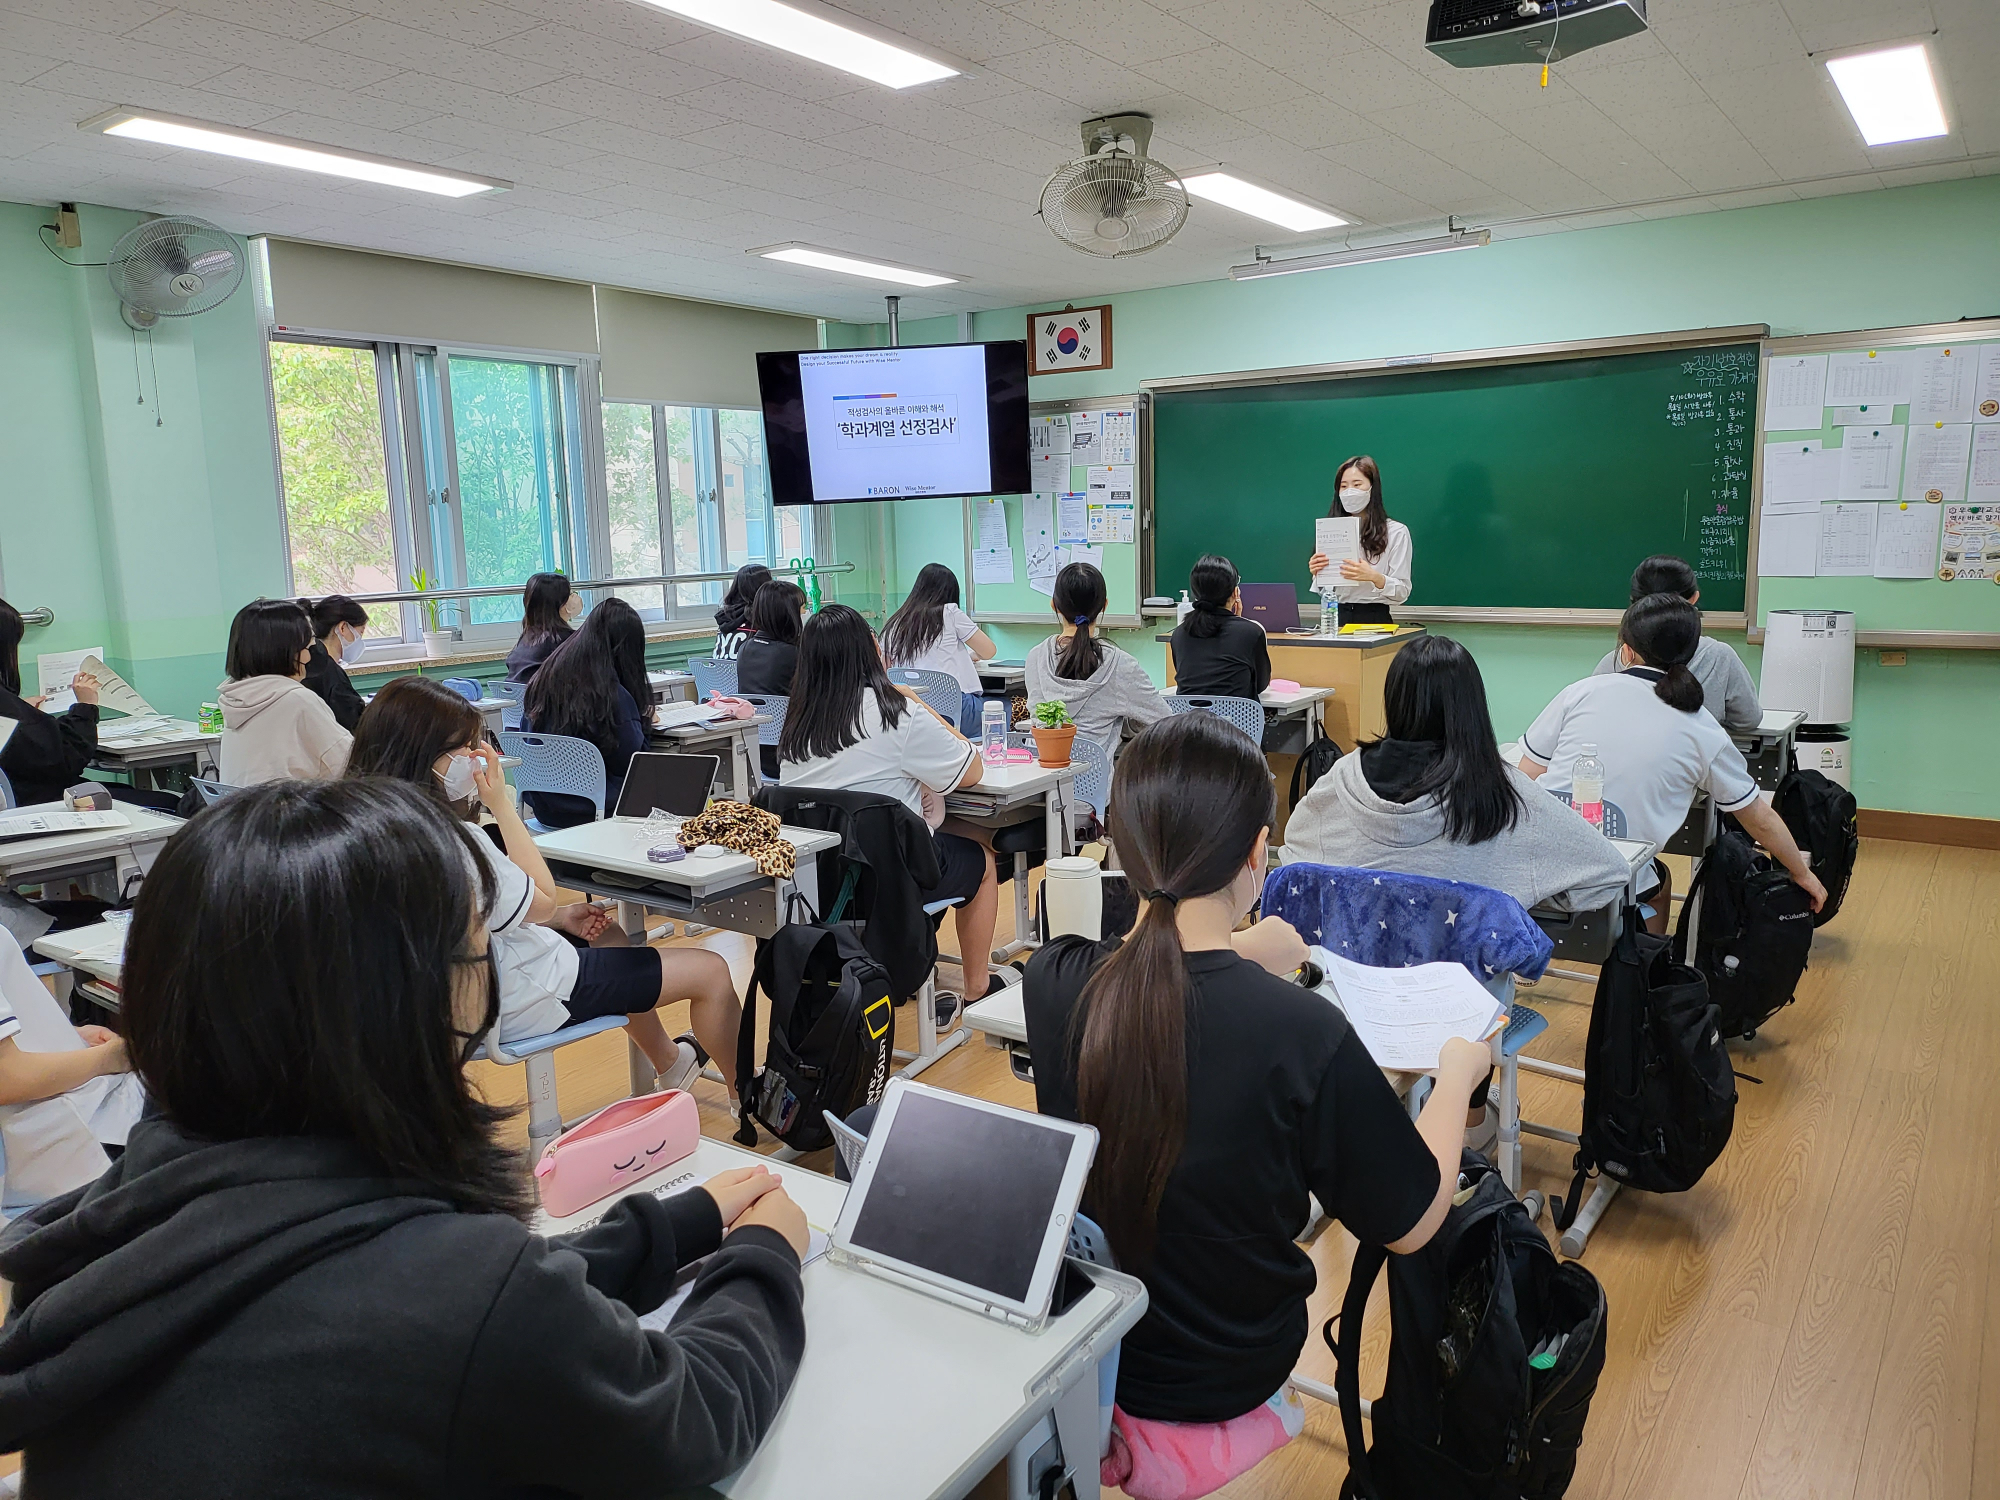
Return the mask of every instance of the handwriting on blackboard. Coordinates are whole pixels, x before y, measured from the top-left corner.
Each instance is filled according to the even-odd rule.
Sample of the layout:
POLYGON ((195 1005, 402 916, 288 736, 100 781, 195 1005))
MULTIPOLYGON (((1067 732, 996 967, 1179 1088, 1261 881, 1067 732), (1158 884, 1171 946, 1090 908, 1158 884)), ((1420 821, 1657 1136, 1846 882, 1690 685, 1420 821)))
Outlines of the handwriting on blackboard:
POLYGON ((1742 514, 1732 513, 1722 504, 1717 504, 1712 513, 1701 516, 1698 528, 1699 544, 1698 574, 1704 581, 1739 580, 1744 577, 1747 517, 1742 514))
POLYGON ((1699 386, 1718 387, 1751 383, 1754 378, 1756 367, 1756 353, 1751 348, 1710 351, 1698 354, 1682 362, 1681 370, 1699 386))
POLYGON ((1672 394, 1667 398, 1666 413, 1670 426, 1683 427, 1695 422, 1714 421, 1717 413, 1715 393, 1711 390, 1703 389, 1672 394))

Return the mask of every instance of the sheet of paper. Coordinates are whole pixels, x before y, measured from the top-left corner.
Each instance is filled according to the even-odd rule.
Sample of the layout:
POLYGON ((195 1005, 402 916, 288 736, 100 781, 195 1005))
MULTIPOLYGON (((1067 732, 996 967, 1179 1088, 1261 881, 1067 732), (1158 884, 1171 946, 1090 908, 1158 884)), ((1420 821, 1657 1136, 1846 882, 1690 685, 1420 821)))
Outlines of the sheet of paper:
POLYGON ((1104 562, 1104 548, 1100 545, 1079 545, 1066 546, 1061 552, 1061 564, 1084 563, 1095 567, 1102 571, 1104 562))
POLYGON ((1052 596, 1056 565, 1057 546, 1054 516, 1055 498, 1054 494, 1036 493, 1025 497, 1023 515, 1023 542, 1027 557, 1027 575, 1029 587, 1052 596))
POLYGON ((1314 525, 1314 548, 1329 558, 1329 565, 1314 577, 1312 588, 1318 594, 1330 594, 1344 584, 1339 572, 1339 564, 1345 560, 1361 558, 1360 517, 1343 515, 1316 518, 1314 525))
POLYGON ((1884 402, 1893 406, 1909 401, 1908 368, 1908 351, 1900 350, 1838 352, 1830 356, 1825 400, 1828 405, 1842 406, 1865 402, 1884 402))
POLYGON ((1066 492, 1059 496, 1056 503, 1057 515, 1057 540, 1059 544, 1080 543, 1088 540, 1088 496, 1086 492, 1066 492))
POLYGON ((1840 461, 1838 450, 1825 450, 1818 439, 1797 442, 1765 444, 1761 493, 1765 503, 1809 501, 1815 503, 1837 499, 1840 461))
POLYGON ((1071 465, 1085 465, 1101 462, 1102 412, 1093 410, 1070 412, 1071 465))
POLYGON ((1966 500, 1976 504, 2000 505, 2000 426, 1976 425, 1973 433, 1969 479, 1966 500))
POLYGON ((4 750, 6 745, 18 727, 18 721, 10 718, 0 718, 0 750, 4 750))
POLYGON ((1941 506, 1918 502, 1881 505, 1877 521, 1873 575, 1882 578, 1930 578, 1938 565, 1941 506))
POLYGON ((998 584, 1015 582, 1014 554, 1011 546, 994 548, 976 548, 973 554, 973 581, 977 584, 998 584))
POLYGON ((1135 491, 1134 477, 1136 470, 1131 464, 1093 466, 1087 470, 1087 491, 1092 502, 1103 504, 1132 504, 1135 491))
POLYGON ((689 725, 705 724, 715 721, 718 717, 716 709, 711 705, 680 700, 673 700, 657 706, 654 713, 654 725, 662 730, 689 725))
POLYGON ((1766 431, 1817 430, 1821 427, 1825 396, 1828 356, 1820 354, 1770 358, 1768 362, 1765 425, 1766 431))
POLYGON ((1136 465, 1136 412, 1131 409, 1108 409, 1100 413, 1100 446, 1093 462, 1114 465, 1136 465))
POLYGON ((978 499, 973 502, 976 518, 976 547, 980 549, 1002 548, 1010 545, 1004 499, 996 497, 978 499))
POLYGON ((1072 484, 1072 467, 1069 453, 1031 455, 1030 483, 1032 489, 1053 494, 1068 491, 1072 484))
POLYGON ((1912 423, 1908 430, 1901 500, 1937 502, 1965 500, 1972 430, 1970 422, 1918 424, 1912 423))
POLYGON ((1092 543, 1132 542, 1136 468, 1130 464, 1093 466, 1088 471, 1088 497, 1087 536, 1092 543))
POLYGON ((74 811, 59 808, 49 811, 0 813, 0 843, 59 834, 69 834, 127 827, 132 823, 126 812, 115 809, 104 811, 74 811))
POLYGON ((1309 954, 1327 976, 1320 991, 1340 1007, 1379 1068, 1403 1071, 1427 1071, 1435 1068, 1445 1041, 1455 1036, 1474 1042, 1484 1041, 1503 1016, 1502 1006, 1460 964, 1439 962, 1400 968, 1375 968, 1355 963, 1315 946, 1309 954))
POLYGON ((1093 500, 1088 505, 1086 530, 1088 539, 1091 543, 1101 544, 1109 541, 1109 524, 1106 512, 1107 508, 1103 503, 1093 500))
POLYGON ((149 703, 118 674, 108 668, 99 655, 85 657, 82 668, 98 678, 101 683, 99 707, 130 716, 154 716, 156 712, 149 703))
POLYGON ((1816 499, 1793 500, 1774 500, 1767 497, 1760 513, 1757 571, 1760 577, 1817 577, 1822 503, 1816 499))
POLYGON ((1873 573, 1875 538, 1878 505, 1871 503, 1836 503, 1821 506, 1821 528, 1817 575, 1822 576, 1868 576, 1873 573))
POLYGON ((1108 522, 1108 540, 1114 543, 1131 544, 1135 539, 1135 524, 1136 507, 1130 504, 1114 504, 1106 507, 1108 522))
POLYGON ((1909 425, 1937 423, 1967 423, 1972 419, 1980 359, 1977 346, 1952 346, 1914 350, 1910 359, 1911 375, 1909 425))
POLYGON ((1837 499, 1848 502, 1898 500, 1905 431, 1902 426, 1844 429, 1840 458, 1837 499))
POLYGON ((44 696, 42 710, 52 715, 65 713, 76 701, 69 687, 84 660, 94 657, 102 661, 105 648, 100 645, 73 652, 43 654, 37 656, 38 693, 44 696))
POLYGON ((1877 402, 1872 404, 1830 408, 1830 424, 1836 427, 1859 426, 1876 426, 1892 420, 1893 407, 1885 403, 1877 402))
POLYGON ((2000 576, 2000 509, 1988 506, 1949 504, 1942 506, 1943 520, 1938 577, 1945 581, 1985 580, 2000 576))
POLYGON ((1030 417, 1031 456, 1060 456, 1066 464, 1071 451, 1070 418, 1068 413, 1056 413, 1030 417))
POLYGON ((2000 342, 1980 346, 1980 368, 1975 390, 1973 418, 1976 422, 2000 421, 2000 342))
MULTIPOLYGON (((638 1321, 640 1328, 656 1332, 664 1331, 690 1295, 706 1256, 683 1268, 676 1277, 673 1289, 665 1300, 653 1311, 640 1317, 638 1321)), ((802 1265, 809 1264, 825 1253, 830 1244, 830 1236, 825 1232, 809 1225, 809 1242, 807 1252, 802 1265)))

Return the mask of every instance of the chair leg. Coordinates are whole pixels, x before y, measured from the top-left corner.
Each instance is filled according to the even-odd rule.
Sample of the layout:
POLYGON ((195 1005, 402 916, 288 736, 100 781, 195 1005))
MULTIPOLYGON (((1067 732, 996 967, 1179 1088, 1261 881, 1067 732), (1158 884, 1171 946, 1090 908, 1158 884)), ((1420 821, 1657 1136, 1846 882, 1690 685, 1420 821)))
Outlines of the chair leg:
POLYGON ((909 1060, 907 1066, 897 1071, 900 1077, 915 1078, 934 1063, 969 1039, 969 1031, 962 1023, 947 1037, 940 1039, 936 1032, 935 974, 927 978, 912 1002, 918 1006, 918 1048, 914 1054, 898 1049, 893 1056, 909 1060))
POLYGON ((647 1056, 630 1038, 628 1032, 628 1073, 631 1095, 636 1096, 648 1094, 654 1091, 658 1081, 658 1075, 647 1056))
POLYGON ((544 1149, 562 1130, 562 1120, 558 1104, 554 1055, 551 1051, 534 1054, 525 1059, 529 1115, 528 1141, 530 1165, 538 1162, 544 1149))
MULTIPOLYGON (((1521 1181, 1521 1126, 1518 1085, 1518 1055, 1498 1057, 1499 1077, 1497 1164, 1508 1190, 1519 1195, 1521 1181)), ((1496 1036, 1493 1043, 1495 1054, 1501 1053, 1500 1039, 1496 1036)))

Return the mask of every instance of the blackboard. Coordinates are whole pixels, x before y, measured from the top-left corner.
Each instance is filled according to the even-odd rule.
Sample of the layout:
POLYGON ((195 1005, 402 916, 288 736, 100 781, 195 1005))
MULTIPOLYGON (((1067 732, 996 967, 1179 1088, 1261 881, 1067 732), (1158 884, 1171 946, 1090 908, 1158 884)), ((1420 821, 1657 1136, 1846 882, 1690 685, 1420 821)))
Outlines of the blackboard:
POLYGON ((1537 357, 1372 370, 1326 378, 1154 389, 1152 446, 1156 593, 1178 595, 1197 556, 1214 550, 1232 558, 1246 581, 1292 581, 1306 601, 1313 518, 1328 513, 1337 463, 1353 453, 1372 453, 1382 468, 1386 509, 1413 532, 1413 609, 1623 609, 1634 563, 1656 551, 1684 555, 1699 571, 1704 612, 1742 611, 1748 545, 1759 345, 1752 339, 1552 358, 1537 357))

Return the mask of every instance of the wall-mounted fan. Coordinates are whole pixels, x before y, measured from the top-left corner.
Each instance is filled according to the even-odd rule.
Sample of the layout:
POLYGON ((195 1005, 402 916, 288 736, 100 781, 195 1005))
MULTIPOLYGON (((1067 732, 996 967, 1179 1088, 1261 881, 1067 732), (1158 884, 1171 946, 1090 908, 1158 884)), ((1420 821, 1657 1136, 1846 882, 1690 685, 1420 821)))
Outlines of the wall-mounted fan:
POLYGON ((1186 222, 1190 202, 1181 180, 1170 168, 1146 155, 1152 131, 1151 118, 1140 113, 1090 119, 1081 126, 1085 155, 1062 165, 1049 180, 1041 195, 1039 213, 1053 233, 1072 248, 1107 259, 1143 253, 1169 241, 1186 222))
POLYGON ((140 224, 119 239, 108 257, 107 273, 128 325, 142 331, 154 327, 160 317, 188 317, 213 309, 236 291, 244 275, 243 256, 235 240, 222 229, 197 217, 160 217, 140 224))

